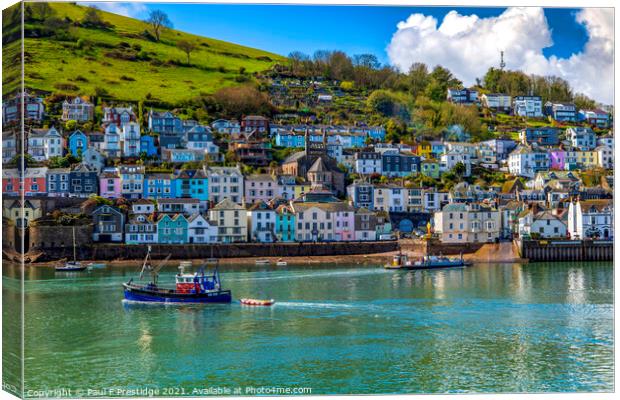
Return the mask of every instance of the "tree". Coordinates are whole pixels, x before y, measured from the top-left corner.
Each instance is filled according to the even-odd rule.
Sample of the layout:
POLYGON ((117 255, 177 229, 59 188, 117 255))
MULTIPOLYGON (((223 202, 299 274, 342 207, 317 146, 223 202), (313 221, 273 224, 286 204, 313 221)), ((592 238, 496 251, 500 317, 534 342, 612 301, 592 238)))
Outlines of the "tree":
POLYGON ((99 10, 94 7, 88 7, 86 11, 82 20, 82 23, 87 26, 97 27, 101 27, 106 25, 101 16, 99 10))
POLYGON ((75 130, 75 129, 77 125, 77 121, 73 120, 67 120, 65 124, 65 128, 67 131, 71 131, 75 130))
POLYGON ((53 15, 54 15, 55 11, 51 8, 49 4, 45 2, 36 2, 31 4, 33 13, 42 21, 44 21, 49 17, 53 15))
POLYGON ((181 50, 186 53, 187 57, 187 63, 189 66, 190 62, 190 55, 193 51, 197 49, 197 45, 195 43, 185 40, 179 40, 177 43, 177 47, 181 50))
POLYGON ((148 17, 145 22, 152 26, 156 41, 160 41, 160 35, 164 28, 172 28, 173 25, 166 13, 160 10, 151 10, 148 17))
POLYGON ((432 100, 437 101, 444 101, 446 97, 448 88, 457 88, 462 86, 462 82, 453 76, 449 70, 439 65, 434 68, 429 77, 430 81, 425 90, 425 94, 432 100))
POLYGON ((453 168, 453 172, 459 179, 459 180, 463 178, 463 177, 466 172, 466 167, 462 162, 458 162, 453 168))
POLYGON ((414 99, 424 92, 429 82, 429 75, 428 70, 426 65, 422 63, 414 63, 411 67, 408 74, 408 78, 409 90, 414 99))

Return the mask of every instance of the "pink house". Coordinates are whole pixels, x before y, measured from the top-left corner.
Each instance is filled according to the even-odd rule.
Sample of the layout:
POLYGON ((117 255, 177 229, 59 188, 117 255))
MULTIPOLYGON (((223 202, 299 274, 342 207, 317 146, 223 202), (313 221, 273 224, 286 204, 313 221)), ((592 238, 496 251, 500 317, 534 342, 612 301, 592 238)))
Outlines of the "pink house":
POLYGON ((565 168, 566 153, 564 150, 560 149, 554 149, 549 152, 550 162, 550 169, 555 170, 564 170, 565 168))
POLYGON ((100 186, 99 192, 101 197, 108 198, 117 198, 121 197, 121 186, 120 177, 117 172, 103 172, 100 176, 99 180, 100 186))
POLYGON ((354 208, 346 204, 343 204, 341 209, 335 212, 334 213, 334 229, 335 233, 336 241, 347 241, 355 239, 355 229, 354 225, 355 217, 354 208))

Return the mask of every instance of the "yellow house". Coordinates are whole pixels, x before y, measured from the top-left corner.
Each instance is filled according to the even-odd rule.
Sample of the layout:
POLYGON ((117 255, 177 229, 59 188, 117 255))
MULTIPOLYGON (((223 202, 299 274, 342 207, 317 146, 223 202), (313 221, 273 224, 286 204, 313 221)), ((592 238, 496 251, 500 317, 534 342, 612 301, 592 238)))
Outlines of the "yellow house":
POLYGON ((591 168, 599 166, 598 155, 598 151, 576 151, 577 164, 584 168, 591 168))
POLYGON ((425 158, 430 158, 432 153, 432 145, 429 141, 425 141, 420 143, 417 147, 417 155, 427 157, 425 158))
POLYGON ((294 187, 294 198, 296 199, 302 196, 311 190, 311 186, 308 182, 308 184, 296 184, 294 187))

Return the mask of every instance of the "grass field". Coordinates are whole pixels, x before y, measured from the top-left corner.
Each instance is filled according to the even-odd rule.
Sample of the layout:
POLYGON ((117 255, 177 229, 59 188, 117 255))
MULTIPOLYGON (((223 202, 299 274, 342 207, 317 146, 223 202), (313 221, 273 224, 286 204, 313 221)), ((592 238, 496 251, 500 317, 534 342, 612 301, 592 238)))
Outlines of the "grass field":
MULTIPOLYGON (((206 38, 170 29, 164 30, 158 43, 143 37, 143 32, 151 27, 145 23, 135 19, 100 11, 103 20, 115 26, 110 30, 85 28, 72 26, 69 31, 73 37, 79 40, 62 41, 47 37, 25 39, 24 47, 27 58, 25 69, 25 83, 27 88, 72 94, 94 95, 96 88, 103 89, 114 99, 132 101, 142 100, 148 97, 175 104, 201 93, 212 93, 222 87, 238 84, 241 79, 252 80, 251 73, 269 69, 273 64, 285 60, 282 56, 214 39, 206 38), (109 53, 123 50, 121 42, 128 43, 130 51, 147 55, 150 60, 127 60, 110 57, 109 53), (196 43, 197 49, 191 54, 188 66, 186 54, 175 46, 180 39, 196 43), (141 50, 130 50, 137 45, 141 50)), ((16 41, 4 46, 3 68, 5 72, 3 94, 15 92, 19 85, 18 72, 11 69, 19 52, 20 41, 16 41)), ((65 3, 49 3, 59 17, 68 17, 73 21, 81 21, 86 7, 65 3)))

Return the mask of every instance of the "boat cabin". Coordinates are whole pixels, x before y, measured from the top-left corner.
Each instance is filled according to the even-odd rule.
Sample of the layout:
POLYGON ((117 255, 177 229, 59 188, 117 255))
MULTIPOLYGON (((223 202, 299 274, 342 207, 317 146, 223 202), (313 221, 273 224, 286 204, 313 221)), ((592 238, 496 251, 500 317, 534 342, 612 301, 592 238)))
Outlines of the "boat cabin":
POLYGON ((220 284, 216 272, 212 275, 206 276, 203 272, 200 276, 197 272, 193 274, 185 274, 181 272, 176 275, 176 292, 184 294, 197 293, 204 293, 212 291, 220 291, 220 284))

